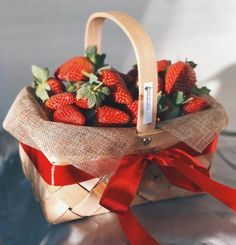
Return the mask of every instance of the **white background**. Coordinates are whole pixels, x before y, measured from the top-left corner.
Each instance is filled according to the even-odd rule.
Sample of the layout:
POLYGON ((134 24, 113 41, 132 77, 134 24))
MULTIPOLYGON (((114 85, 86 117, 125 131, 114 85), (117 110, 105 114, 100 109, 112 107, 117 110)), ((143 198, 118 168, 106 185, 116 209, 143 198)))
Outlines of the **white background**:
MULTIPOLYGON (((8 0, 0 0, 0 122, 1 124, 13 100, 21 88, 31 83, 31 63, 49 67, 52 71, 65 60, 73 56, 83 53, 83 41, 85 24, 89 15, 95 11, 118 10, 127 12, 141 22, 153 41, 158 59, 165 58, 175 60, 188 58, 198 63, 197 73, 199 82, 210 85, 213 89, 213 93, 224 105, 230 117, 230 122, 228 129, 236 129, 235 83, 236 67, 236 0, 220 0, 148 0, 144 1, 136 0, 125 1, 109 0, 90 1, 74 0, 22 0, 18 1, 8 0)), ((109 23, 105 26, 103 47, 108 56, 108 61, 123 71, 127 71, 135 61, 132 49, 126 38, 117 27, 109 23)))

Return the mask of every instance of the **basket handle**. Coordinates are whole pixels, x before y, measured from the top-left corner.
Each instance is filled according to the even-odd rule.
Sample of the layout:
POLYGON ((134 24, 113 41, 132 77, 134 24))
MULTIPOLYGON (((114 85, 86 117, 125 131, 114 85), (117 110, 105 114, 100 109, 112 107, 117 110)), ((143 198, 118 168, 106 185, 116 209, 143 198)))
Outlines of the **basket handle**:
POLYGON ((151 41, 149 37, 141 25, 134 19, 128 15, 124 13, 120 12, 99 12, 91 15, 87 23, 85 37, 85 49, 89 46, 97 46, 98 53, 102 52, 101 51, 101 39, 103 23, 105 19, 109 19, 119 26, 125 33, 128 37, 134 49, 137 62, 138 71, 139 77, 139 96, 138 107, 137 128, 137 132, 143 135, 155 129, 156 120, 157 112, 157 81, 158 83, 157 74, 156 61, 155 52, 151 41))

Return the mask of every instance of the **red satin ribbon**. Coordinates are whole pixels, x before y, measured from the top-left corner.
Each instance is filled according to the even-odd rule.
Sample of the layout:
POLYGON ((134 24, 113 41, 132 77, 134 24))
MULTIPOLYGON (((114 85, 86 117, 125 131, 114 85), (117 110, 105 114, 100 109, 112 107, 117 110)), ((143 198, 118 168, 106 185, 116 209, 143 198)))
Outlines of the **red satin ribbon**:
POLYGON ((94 178, 93 176, 85 172, 84 172, 73 166, 68 164, 64 165, 53 165, 46 157, 42 152, 36 149, 22 143, 20 143, 24 151, 27 155, 41 176, 47 184, 57 186, 64 186, 73 184, 85 181, 94 178))
MULTIPOLYGON (((145 230, 131 212, 129 207, 136 194, 138 187, 146 167, 151 164, 157 164, 169 182, 172 184, 194 192, 207 192, 224 203, 232 209, 236 211, 236 190, 210 179, 209 172, 195 157, 201 155, 186 145, 182 143, 175 146, 159 152, 142 155, 125 156, 122 160, 118 169, 109 182, 100 201, 101 205, 114 212, 118 213, 118 218, 120 223, 127 238, 132 245, 141 245, 145 244, 152 245, 160 245, 145 230)), ((59 166, 55 164, 53 168, 54 175, 52 175, 52 165, 43 154, 43 153, 31 147, 21 143, 24 150, 42 177, 48 184, 61 186, 68 185, 88 180, 94 177, 70 165, 59 166)), ((218 137, 216 137, 208 147, 201 154, 213 153, 215 151, 218 137)))
MULTIPOLYGON (((139 185, 139 183, 146 167, 150 163, 158 165, 169 182, 172 184, 194 192, 206 192, 212 195, 235 211, 236 211, 236 189, 224 185, 210 179, 208 170, 195 158, 192 156, 198 156, 199 154, 183 144, 178 144, 180 145, 158 152, 145 155, 126 156, 121 162, 120 166, 117 171, 112 177, 107 186, 100 201, 101 205, 114 212, 118 213, 118 217, 124 232, 132 245, 150 244, 151 245, 159 245, 143 227, 138 222, 130 210, 129 207, 139 185)), ((214 152, 217 144, 217 136, 210 145, 204 151, 205 154, 214 152)))
POLYGON ((160 245, 159 243, 152 238, 150 234, 146 232, 146 231, 141 225, 134 215, 132 213, 130 209, 128 209, 128 211, 123 214, 118 214, 118 219, 121 226, 126 236, 126 237, 131 244, 132 245, 160 245))

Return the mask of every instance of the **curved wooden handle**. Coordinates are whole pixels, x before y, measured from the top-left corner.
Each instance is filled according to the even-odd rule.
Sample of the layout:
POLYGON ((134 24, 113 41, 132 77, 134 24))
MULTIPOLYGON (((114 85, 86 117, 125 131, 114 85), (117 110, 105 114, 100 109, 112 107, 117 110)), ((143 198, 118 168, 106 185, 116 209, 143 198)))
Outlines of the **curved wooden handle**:
POLYGON ((105 19, 109 19, 118 25, 125 33, 128 37, 134 49, 137 62, 138 71, 139 79, 139 98, 138 107, 137 130, 140 133, 146 133, 155 129, 156 120, 157 112, 157 72, 155 52, 151 41, 149 37, 140 24, 134 19, 128 15, 124 13, 118 12, 99 12, 91 15, 89 19, 88 19, 85 36, 85 49, 89 46, 97 46, 98 52, 101 53, 101 39, 103 23, 105 19))

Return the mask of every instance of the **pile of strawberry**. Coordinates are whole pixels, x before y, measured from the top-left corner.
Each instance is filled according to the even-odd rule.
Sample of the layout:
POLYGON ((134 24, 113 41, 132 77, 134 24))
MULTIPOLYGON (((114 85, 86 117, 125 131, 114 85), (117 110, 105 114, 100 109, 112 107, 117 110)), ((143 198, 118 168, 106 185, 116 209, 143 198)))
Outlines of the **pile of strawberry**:
MULTIPOLYGON (((125 127, 130 126, 136 126, 137 122, 138 98, 138 76, 137 67, 135 66, 126 74, 122 74, 113 68, 104 64, 105 54, 97 54, 96 47, 89 47, 86 51, 86 56, 80 56, 74 57, 62 64, 55 72, 54 77, 49 77, 49 71, 47 68, 43 69, 37 66, 32 66, 32 71, 34 79, 33 86, 36 97, 47 113, 50 120, 65 123, 76 125, 99 126, 121 126, 125 127)), ((196 75, 194 69, 197 65, 192 62, 187 61, 185 62, 179 61, 173 64, 167 60, 157 61, 158 83, 158 113, 157 122, 174 118, 182 115, 196 112, 210 107, 210 103, 200 95, 209 94, 209 90, 205 87, 199 88, 196 85, 196 75)))

